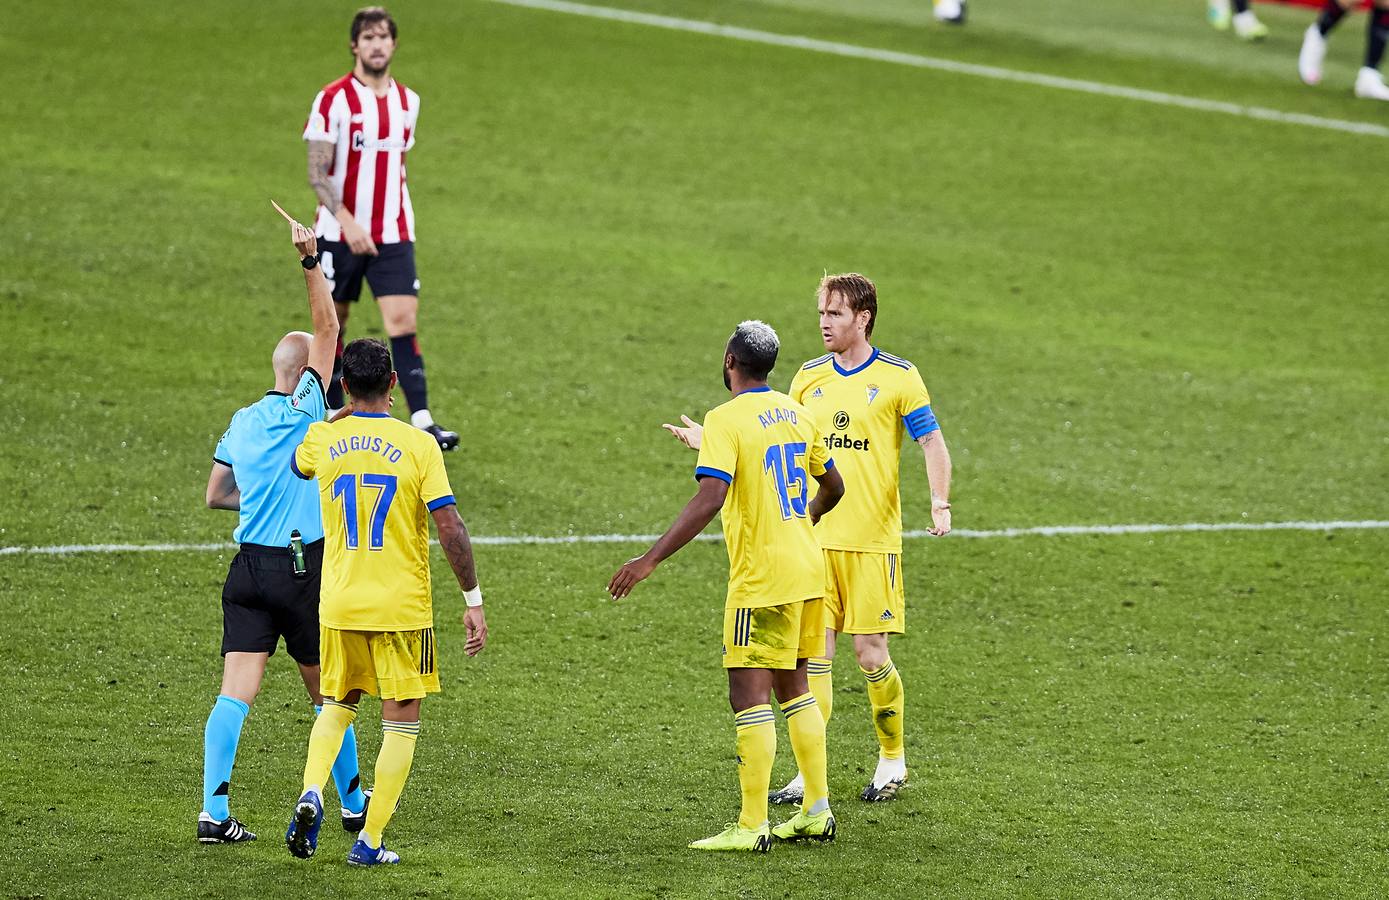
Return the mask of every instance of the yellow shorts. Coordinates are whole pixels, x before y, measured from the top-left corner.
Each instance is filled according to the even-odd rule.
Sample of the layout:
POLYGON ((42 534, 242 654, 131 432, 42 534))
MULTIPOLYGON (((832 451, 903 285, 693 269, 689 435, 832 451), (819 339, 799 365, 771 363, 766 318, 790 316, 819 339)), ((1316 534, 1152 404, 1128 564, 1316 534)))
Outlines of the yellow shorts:
POLYGON ((859 634, 899 633, 905 632, 905 599, 900 554, 825 550, 827 577, 825 605, 827 627, 840 633, 859 634))
POLYGON ((822 655, 825 647, 824 602, 820 597, 776 606, 753 608, 725 608, 723 637, 723 667, 728 668, 795 669, 798 659, 822 655))
POLYGON ((342 699, 354 690, 361 690, 384 699, 401 700, 418 699, 440 690, 433 628, 401 632, 371 632, 342 630, 320 626, 321 691, 326 698, 342 699))

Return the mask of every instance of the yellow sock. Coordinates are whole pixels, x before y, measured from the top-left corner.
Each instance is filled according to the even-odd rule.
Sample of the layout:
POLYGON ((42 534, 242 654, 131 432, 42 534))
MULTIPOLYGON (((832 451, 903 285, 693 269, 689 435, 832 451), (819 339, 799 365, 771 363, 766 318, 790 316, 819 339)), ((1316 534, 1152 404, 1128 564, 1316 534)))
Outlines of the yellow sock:
POLYGON ((742 806, 738 824, 745 829, 757 829, 768 821, 768 793, 776 745, 775 717, 770 704, 762 704, 735 713, 740 788, 742 797, 742 806))
POLYGON ((310 737, 304 774, 303 789, 319 788, 326 783, 333 764, 339 754, 346 730, 352 725, 357 713, 357 706, 325 698, 321 714, 315 720, 310 737))
POLYGON ((825 735, 825 721, 818 708, 815 695, 808 692, 781 705, 795 757, 805 784, 802 811, 810 815, 818 814, 828 807, 827 762, 825 735))
POLYGON ((832 683, 832 658, 810 658, 807 662, 807 670, 809 686, 811 691, 815 697, 826 726, 831 718, 833 704, 832 683))
POLYGON ((375 766, 373 792, 365 826, 361 836, 372 848, 380 847, 384 830, 396 809, 411 769, 420 725, 418 721, 412 723, 383 721, 383 739, 375 766))
POLYGON ((866 679, 875 730, 880 744, 882 758, 899 759, 904 756, 903 730, 904 706, 904 689, 902 680, 890 658, 876 670, 861 669, 866 679))

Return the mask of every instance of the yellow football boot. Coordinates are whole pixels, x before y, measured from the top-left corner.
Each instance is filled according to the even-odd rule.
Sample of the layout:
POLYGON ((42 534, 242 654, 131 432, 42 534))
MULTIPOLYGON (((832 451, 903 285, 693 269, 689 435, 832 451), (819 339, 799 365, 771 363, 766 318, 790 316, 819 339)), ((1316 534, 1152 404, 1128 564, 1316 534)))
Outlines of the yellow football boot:
POLYGON ((772 835, 778 839, 787 841, 810 840, 825 842, 834 840, 836 835, 836 820, 828 808, 814 816, 799 810, 793 818, 772 829, 772 835))
POLYGON ((771 832, 766 822, 758 829, 744 829, 736 823, 730 823, 721 834, 692 842, 688 845, 691 849, 715 851, 737 851, 768 852, 771 847, 771 832))

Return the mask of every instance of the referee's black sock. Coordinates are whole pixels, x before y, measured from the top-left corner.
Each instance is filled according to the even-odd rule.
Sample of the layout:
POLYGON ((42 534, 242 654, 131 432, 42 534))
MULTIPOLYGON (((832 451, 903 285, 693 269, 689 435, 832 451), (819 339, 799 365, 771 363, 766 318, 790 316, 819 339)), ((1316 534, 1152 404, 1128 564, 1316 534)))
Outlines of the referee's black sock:
POLYGON ((1326 36, 1339 22, 1346 12, 1336 0, 1326 0, 1319 16, 1316 20, 1316 24, 1321 35, 1326 36))
POLYGON ((1389 9, 1377 8, 1370 9, 1369 16, 1366 56, 1364 64, 1367 68, 1378 69, 1385 53, 1386 45, 1389 40, 1389 9))
POLYGON ((344 348, 341 337, 338 338, 333 368, 326 390, 326 404, 329 409, 340 409, 344 404, 344 397, 341 385, 342 369, 342 358, 344 348))
POLYGON ((397 374, 399 383, 412 413, 428 409, 427 388, 424 365, 415 333, 391 337, 391 348, 393 364, 397 374))

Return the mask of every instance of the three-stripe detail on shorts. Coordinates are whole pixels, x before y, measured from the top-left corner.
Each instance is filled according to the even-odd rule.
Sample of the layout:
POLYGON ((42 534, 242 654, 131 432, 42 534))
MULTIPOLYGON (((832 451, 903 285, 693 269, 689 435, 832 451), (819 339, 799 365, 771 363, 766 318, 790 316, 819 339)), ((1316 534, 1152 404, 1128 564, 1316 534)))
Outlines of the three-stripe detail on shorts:
POLYGON ((421 635, 420 670, 420 675, 429 675, 434 673, 435 655, 434 628, 422 629, 421 635))
POLYGON ((895 579, 897 572, 898 554, 888 554, 889 574, 890 584, 895 590, 895 579))
POLYGON ((733 641, 734 646, 744 647, 749 646, 753 609, 737 609, 734 616, 733 641))

